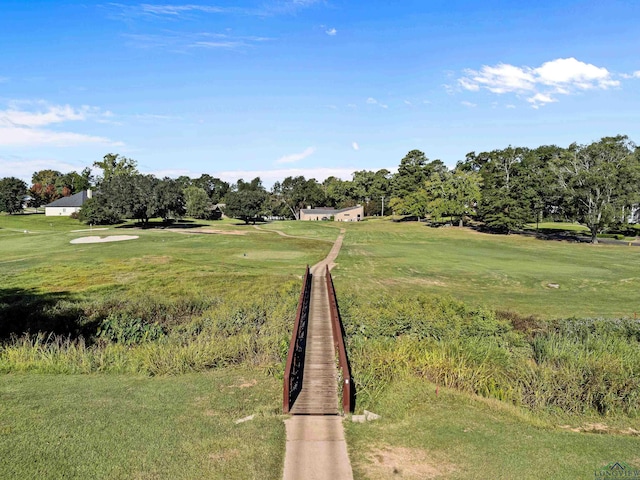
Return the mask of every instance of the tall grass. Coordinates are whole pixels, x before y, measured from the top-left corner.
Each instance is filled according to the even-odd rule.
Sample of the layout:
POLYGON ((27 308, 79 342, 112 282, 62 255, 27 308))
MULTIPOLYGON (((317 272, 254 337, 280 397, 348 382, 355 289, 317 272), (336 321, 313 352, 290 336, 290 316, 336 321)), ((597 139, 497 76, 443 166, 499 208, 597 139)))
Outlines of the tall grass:
POLYGON ((544 322, 523 320, 516 315, 507 318, 486 310, 472 309, 453 299, 440 297, 402 295, 362 304, 352 297, 341 302, 354 378, 356 382, 359 407, 373 407, 378 397, 392 380, 407 374, 426 378, 437 384, 509 402, 536 410, 541 409, 580 414, 588 413, 637 415, 640 411, 640 322, 636 320, 573 319, 544 322))
MULTIPOLYGON (((152 298, 133 300, 112 297, 96 302, 67 302, 61 307, 74 311, 76 323, 84 325, 84 331, 93 332, 86 336, 41 331, 12 337, 0 344, 0 373, 17 372, 62 373, 139 373, 151 375, 176 374, 201 371, 228 365, 247 364, 260 366, 277 375, 282 375, 282 363, 285 356, 296 306, 299 285, 295 281, 288 282, 271 292, 256 295, 240 292, 235 296, 186 299, 175 302, 163 302, 152 298)), ((47 318, 41 319, 40 324, 47 324, 47 318)))

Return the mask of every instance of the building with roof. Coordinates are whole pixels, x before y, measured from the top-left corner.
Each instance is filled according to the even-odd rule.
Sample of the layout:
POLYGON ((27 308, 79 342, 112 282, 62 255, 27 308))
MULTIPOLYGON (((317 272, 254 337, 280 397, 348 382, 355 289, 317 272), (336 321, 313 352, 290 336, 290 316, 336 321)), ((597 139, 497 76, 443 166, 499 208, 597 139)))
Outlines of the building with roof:
POLYGON ((87 200, 92 197, 92 190, 85 190, 67 197, 63 197, 49 204, 45 205, 45 216, 70 216, 74 213, 78 212, 86 201, 87 200))
POLYGON ((364 207, 358 204, 357 206, 340 209, 336 209, 328 207, 310 208, 300 210, 300 220, 311 221, 331 221, 361 221, 364 217, 364 207))

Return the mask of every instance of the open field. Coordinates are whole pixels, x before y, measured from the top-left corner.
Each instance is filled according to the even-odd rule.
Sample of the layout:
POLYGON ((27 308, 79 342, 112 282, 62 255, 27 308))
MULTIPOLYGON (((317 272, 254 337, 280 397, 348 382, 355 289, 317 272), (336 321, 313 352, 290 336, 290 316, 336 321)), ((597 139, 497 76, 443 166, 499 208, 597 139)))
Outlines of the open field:
POLYGON ((356 480, 362 479, 379 480, 393 478, 423 479, 428 478, 469 479, 549 479, 560 480, 593 479, 596 471, 613 462, 625 462, 637 468, 640 466, 640 438, 638 434, 638 422, 620 424, 610 429, 621 433, 608 435, 601 418, 564 418, 560 416, 533 416, 497 401, 480 399, 442 388, 436 397, 434 385, 420 379, 404 377, 393 382, 380 400, 376 412, 382 414, 382 419, 364 424, 346 423, 346 433, 356 480), (581 428, 592 433, 578 433, 581 428))
POLYGON ((275 478, 279 476, 284 456, 284 425, 276 415, 280 406, 277 395, 281 388, 279 381, 257 370, 241 369, 221 369, 202 374, 156 378, 116 375, 4 375, 0 384, 0 479, 160 479, 220 479, 275 478), (238 424, 234 421, 255 414, 254 420, 238 424))
POLYGON ((354 291, 357 296, 381 296, 397 293, 428 293, 450 296, 468 304, 496 310, 510 310, 525 315, 534 315, 545 318, 590 317, 633 317, 635 312, 640 312, 640 248, 615 245, 590 245, 538 239, 515 235, 505 236, 480 233, 464 228, 430 228, 418 223, 399 224, 380 220, 371 220, 349 227, 335 274, 335 282, 340 294, 354 291))
MULTIPOLYGON (((55 478, 67 467, 79 478, 100 470, 106 478, 222 478, 278 478, 285 445, 281 420, 271 416, 279 407, 283 356, 287 348, 304 266, 324 258, 342 226, 347 232, 334 275, 358 391, 358 405, 384 415, 379 423, 348 426, 348 442, 358 478, 389 478, 370 466, 377 461, 444 465, 446 478, 539 478, 539 472, 553 472, 553 478, 592 478, 593 470, 618 459, 639 466, 640 442, 628 428, 640 431, 640 354, 637 322, 613 320, 640 310, 640 248, 537 240, 526 236, 494 236, 456 228, 431 229, 421 224, 374 219, 359 223, 279 222, 247 227, 232 221, 183 223, 175 228, 136 229, 129 225, 91 232, 75 220, 32 215, 0 216, 0 336, 44 330, 64 337, 32 337, 6 341, 0 348, 0 372, 6 372, 0 390, 0 447, 17 474, 0 478, 38 475, 43 464, 31 461, 39 447, 46 454, 58 438, 65 438, 65 451, 44 478, 55 478), (73 245, 69 241, 86 236, 135 234, 141 238, 124 242, 73 245), (567 432, 561 425, 579 426, 602 423, 609 435, 567 432), (231 420, 257 412, 259 419, 236 427, 231 420), (196 399, 208 398, 204 424, 196 399), (259 388, 232 388, 255 379, 259 388), (127 426, 140 433, 122 441, 127 426), (441 395, 435 400, 433 382, 441 385, 441 395), (114 417, 113 426, 100 419, 114 417), (93 409, 99 422, 90 422, 93 409), (582 317, 606 317, 602 321, 582 317)), ((414 478, 429 478, 420 469, 414 478)))

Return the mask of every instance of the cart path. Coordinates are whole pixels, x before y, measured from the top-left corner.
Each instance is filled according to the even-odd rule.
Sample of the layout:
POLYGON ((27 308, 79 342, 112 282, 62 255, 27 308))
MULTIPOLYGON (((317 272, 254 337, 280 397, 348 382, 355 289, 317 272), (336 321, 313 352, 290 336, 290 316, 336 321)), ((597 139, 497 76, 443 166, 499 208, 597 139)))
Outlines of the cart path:
POLYGON ((286 431, 286 447, 283 480, 352 480, 353 476, 350 462, 348 456, 342 420, 338 413, 337 371, 328 302, 328 295, 325 276, 326 266, 333 267, 342 245, 345 229, 341 229, 340 233, 327 257, 311 268, 312 280, 308 337, 302 389, 291 410, 292 416, 285 421, 286 431))

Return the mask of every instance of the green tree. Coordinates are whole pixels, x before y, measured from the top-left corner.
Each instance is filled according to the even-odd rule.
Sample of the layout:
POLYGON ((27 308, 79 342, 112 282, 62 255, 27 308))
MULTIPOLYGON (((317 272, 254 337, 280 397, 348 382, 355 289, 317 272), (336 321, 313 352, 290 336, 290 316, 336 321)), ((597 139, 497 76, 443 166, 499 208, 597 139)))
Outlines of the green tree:
POLYGON ((111 208, 101 203, 99 197, 92 197, 94 198, 87 199, 81 208, 78 214, 78 219, 85 224, 98 225, 106 225, 117 224, 122 220, 119 214, 111 208))
POLYGON ((460 171, 456 170, 448 177, 444 183, 444 209, 449 216, 458 217, 460 227, 464 226, 464 217, 472 214, 475 210, 475 206, 480 202, 482 178, 478 173, 472 172, 460 171))
POLYGON ((57 179, 62 176, 61 172, 49 169, 34 172, 32 176, 32 185, 29 190, 30 199, 29 204, 36 209, 41 206, 46 205, 61 197, 61 193, 58 193, 56 186, 57 179))
POLYGON ((185 214, 186 210, 184 193, 178 182, 170 178, 166 177, 161 180, 157 180, 153 185, 152 197, 155 201, 152 207, 154 217, 160 217, 166 222, 173 219, 179 219, 185 214))
POLYGON ((526 197, 527 192, 525 179, 528 172, 521 166, 524 156, 528 153, 527 149, 510 147, 486 153, 482 153, 474 159, 467 158, 467 162, 473 165, 479 165, 483 185, 478 212, 485 225, 491 229, 500 232, 509 233, 520 227, 533 218, 530 206, 530 201, 526 197))
POLYGON ((391 174, 387 169, 382 169, 375 172, 364 170, 353 172, 352 188, 352 193, 354 200, 358 203, 364 204, 365 216, 381 215, 383 198, 388 197, 391 187, 391 174))
POLYGON ((343 208, 355 205, 353 189, 353 182, 344 180, 330 175, 322 184, 322 188, 324 193, 326 206, 329 206, 335 208, 343 208))
POLYGON ((189 186, 184 191, 186 203, 186 215, 193 218, 202 219, 209 219, 212 205, 211 199, 203 188, 194 186, 189 186))
POLYGON ((60 175, 56 178, 55 183, 57 193, 61 196, 68 196, 91 188, 91 184, 93 180, 91 173, 91 169, 85 168, 80 174, 75 171, 60 175))
POLYGON ((27 193, 27 184, 23 181, 15 177, 7 177, 0 179, 0 210, 12 214, 17 213, 22 211, 27 193))
POLYGON ((109 153, 103 157, 103 160, 94 162, 93 166, 102 169, 102 175, 98 177, 98 183, 109 181, 113 176, 124 175, 131 175, 138 174, 137 163, 135 160, 116 154, 109 153))
POLYGON ((572 212, 576 219, 590 229, 592 243, 598 243, 597 235, 610 225, 618 221, 617 213, 637 200, 637 186, 640 179, 640 165, 637 148, 626 136, 620 135, 613 137, 606 137, 589 145, 572 144, 563 156, 553 165, 561 187, 566 194, 565 200, 567 209, 572 212))
POLYGON ((239 219, 243 221, 247 224, 251 221, 254 223, 265 215, 267 208, 267 203, 269 196, 265 190, 259 177, 257 177, 250 182, 245 182, 240 178, 237 183, 226 196, 226 201, 225 212, 227 216, 239 219))
POLYGON ((204 189, 207 194, 213 203, 214 204, 221 203, 228 192, 230 188, 229 183, 225 182, 218 178, 203 173, 200 177, 192 181, 192 185, 204 189))
POLYGON ((406 156, 402 159, 398 168, 398 172, 394 175, 391 181, 393 196, 403 198, 422 187, 429 176, 430 172, 427 166, 428 160, 424 152, 415 149, 408 152, 406 156))
POLYGON ((321 186, 315 179, 306 180, 304 176, 293 177, 289 176, 282 183, 276 182, 273 187, 272 192, 290 211, 293 218, 299 219, 300 210, 309 206, 315 206, 322 205, 325 200, 325 196, 321 186))

